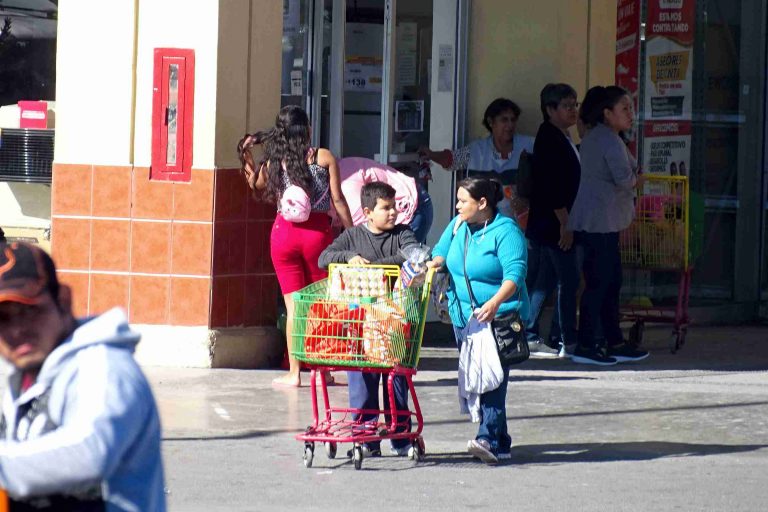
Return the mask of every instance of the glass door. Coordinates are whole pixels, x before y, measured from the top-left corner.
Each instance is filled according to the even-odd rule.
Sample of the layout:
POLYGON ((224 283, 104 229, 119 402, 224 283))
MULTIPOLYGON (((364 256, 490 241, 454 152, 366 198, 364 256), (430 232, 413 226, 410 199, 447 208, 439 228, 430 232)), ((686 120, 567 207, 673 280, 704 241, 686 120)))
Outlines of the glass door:
POLYGON ((352 156, 375 158, 381 147, 383 101, 386 88, 385 80, 385 38, 388 10, 391 6, 387 0, 360 0, 347 3, 344 27, 343 56, 343 79, 339 85, 343 92, 339 95, 342 105, 331 105, 332 109, 341 109, 341 142, 339 155, 343 157, 352 156))
POLYGON ((388 104, 383 104, 389 114, 389 121, 386 134, 382 139, 381 157, 391 165, 409 173, 418 172, 418 160, 417 151, 419 147, 429 146, 430 132, 431 85, 433 25, 433 0, 411 0, 398 3, 393 25, 394 37, 390 74, 392 78, 389 89, 390 96, 388 104))
POLYGON ((305 107, 313 121, 315 143, 331 149, 338 157, 361 156, 392 164, 415 163, 417 147, 429 144, 432 50, 433 0, 284 0, 282 105, 295 104, 305 107))

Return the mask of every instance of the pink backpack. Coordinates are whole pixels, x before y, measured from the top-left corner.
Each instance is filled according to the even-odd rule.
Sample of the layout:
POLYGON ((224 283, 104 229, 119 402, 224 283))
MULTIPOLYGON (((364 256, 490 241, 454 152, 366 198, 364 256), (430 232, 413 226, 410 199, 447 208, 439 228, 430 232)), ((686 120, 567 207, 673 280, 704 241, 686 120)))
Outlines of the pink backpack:
POLYGON ((314 204, 310 204, 310 199, 306 193, 301 187, 294 185, 290 185, 283 193, 280 200, 280 213, 284 219, 294 223, 299 223, 306 222, 309 218, 312 209, 316 206, 324 199, 328 192, 328 188, 314 204))
MULTIPOLYGON (((330 182, 325 191, 317 201, 313 204, 310 203, 310 199, 304 189, 295 185, 289 185, 283 193, 280 199, 280 206, 279 211, 284 219, 294 223, 300 223, 305 222, 309 219, 312 209, 318 205, 325 198, 329 191, 330 182)), ((314 158, 315 163, 317 158, 317 151, 310 147, 310 153, 314 158)))

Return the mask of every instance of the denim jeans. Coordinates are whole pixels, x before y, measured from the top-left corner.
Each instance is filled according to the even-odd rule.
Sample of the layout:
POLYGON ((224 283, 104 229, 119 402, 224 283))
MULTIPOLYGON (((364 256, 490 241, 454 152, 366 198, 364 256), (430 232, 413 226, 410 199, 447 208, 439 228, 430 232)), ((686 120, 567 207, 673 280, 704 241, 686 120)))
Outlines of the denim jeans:
POLYGON ((619 248, 619 233, 598 233, 576 232, 576 239, 583 251, 584 262, 583 271, 586 286, 581 298, 578 343, 584 349, 595 349, 605 340, 610 346, 623 342, 623 335, 619 325, 620 318, 619 307, 620 291, 622 284, 622 269, 619 248))
MULTIPOLYGON (((503 368, 504 378, 498 388, 484 393, 480 397, 480 421, 476 439, 483 439, 489 442, 493 454, 510 453, 512 441, 507 429, 506 408, 506 398, 509 379, 509 368, 503 368)), ((459 352, 463 341, 462 330, 454 326, 454 332, 459 352)))
POLYGON ((511 452, 511 445, 512 441, 507 429, 506 406, 506 399, 509 376, 509 368, 504 368, 504 379, 498 388, 481 395, 481 418, 478 431, 476 437, 477 440, 485 439, 490 443, 491 451, 495 454, 511 452))
POLYGON ((414 233, 416 239, 421 243, 426 243, 427 236, 433 221, 433 207, 430 196, 426 189, 421 185, 417 184, 418 192, 418 204, 409 226, 414 233))
MULTIPOLYGON (((388 386, 387 384, 388 374, 384 373, 351 371, 348 374, 348 388, 350 408, 357 409, 390 410, 388 386), (382 381, 384 403, 380 407, 378 390, 380 381, 382 381)), ((401 375, 394 377, 393 383, 396 410, 408 410, 409 387, 405 378, 401 375)), ((398 415, 397 423, 407 423, 407 426, 397 427, 396 432, 405 432, 411 430, 410 415, 398 415)), ((394 439, 391 444, 396 448, 400 448, 411 444, 407 439, 394 439)), ((355 417, 365 422, 378 421, 378 415, 370 414, 364 414, 361 418, 355 417)), ((369 447, 379 449, 380 442, 370 442, 369 447)), ((385 413, 385 420, 388 425, 391 420, 391 415, 385 413)))
POLYGON ((535 341, 539 336, 539 319, 544 303, 553 290, 557 289, 557 299, 549 339, 556 339, 566 345, 577 343, 576 314, 577 295, 580 279, 580 251, 574 246, 568 251, 563 251, 556 247, 544 246, 532 241, 530 246, 536 248, 529 253, 529 261, 532 253, 534 258, 538 258, 538 266, 534 281, 529 289, 530 301, 530 314, 528 324, 526 328, 528 341, 535 341))

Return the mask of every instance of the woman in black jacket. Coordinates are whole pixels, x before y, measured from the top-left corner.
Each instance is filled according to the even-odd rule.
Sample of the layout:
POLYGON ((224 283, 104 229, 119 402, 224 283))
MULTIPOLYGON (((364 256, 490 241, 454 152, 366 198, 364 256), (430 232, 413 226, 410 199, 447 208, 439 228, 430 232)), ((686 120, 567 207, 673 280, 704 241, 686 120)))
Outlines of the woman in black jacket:
POLYGON ((530 303, 531 307, 527 332, 531 352, 541 356, 558 357, 558 350, 544 343, 539 336, 538 320, 544 303, 554 289, 558 290, 555 312, 549 339, 561 345, 559 355, 564 358, 571 353, 577 342, 576 317, 576 296, 580 279, 580 270, 573 242, 573 233, 567 229, 568 216, 578 190, 581 170, 578 151, 569 134, 569 128, 575 125, 578 117, 577 93, 570 85, 562 84, 547 84, 541 91, 541 110, 545 121, 540 125, 534 144, 533 186, 530 201, 530 210, 526 236, 529 240, 529 268, 533 269, 530 282, 530 303))

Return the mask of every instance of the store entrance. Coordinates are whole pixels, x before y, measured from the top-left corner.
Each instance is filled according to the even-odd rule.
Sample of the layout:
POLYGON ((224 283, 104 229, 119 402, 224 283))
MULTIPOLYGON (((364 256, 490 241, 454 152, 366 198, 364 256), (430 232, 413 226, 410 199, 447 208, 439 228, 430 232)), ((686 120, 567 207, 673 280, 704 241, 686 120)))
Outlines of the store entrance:
MULTIPOLYGON (((315 143, 330 148, 338 157, 361 156, 392 164, 415 162, 418 147, 428 145, 430 141, 432 72, 433 24, 435 13, 453 2, 441 2, 437 8, 432 0, 347 0, 285 0, 284 17, 282 104, 298 104, 306 107, 315 127, 315 143)), ((439 122, 453 125, 453 110, 440 116, 439 122)))

